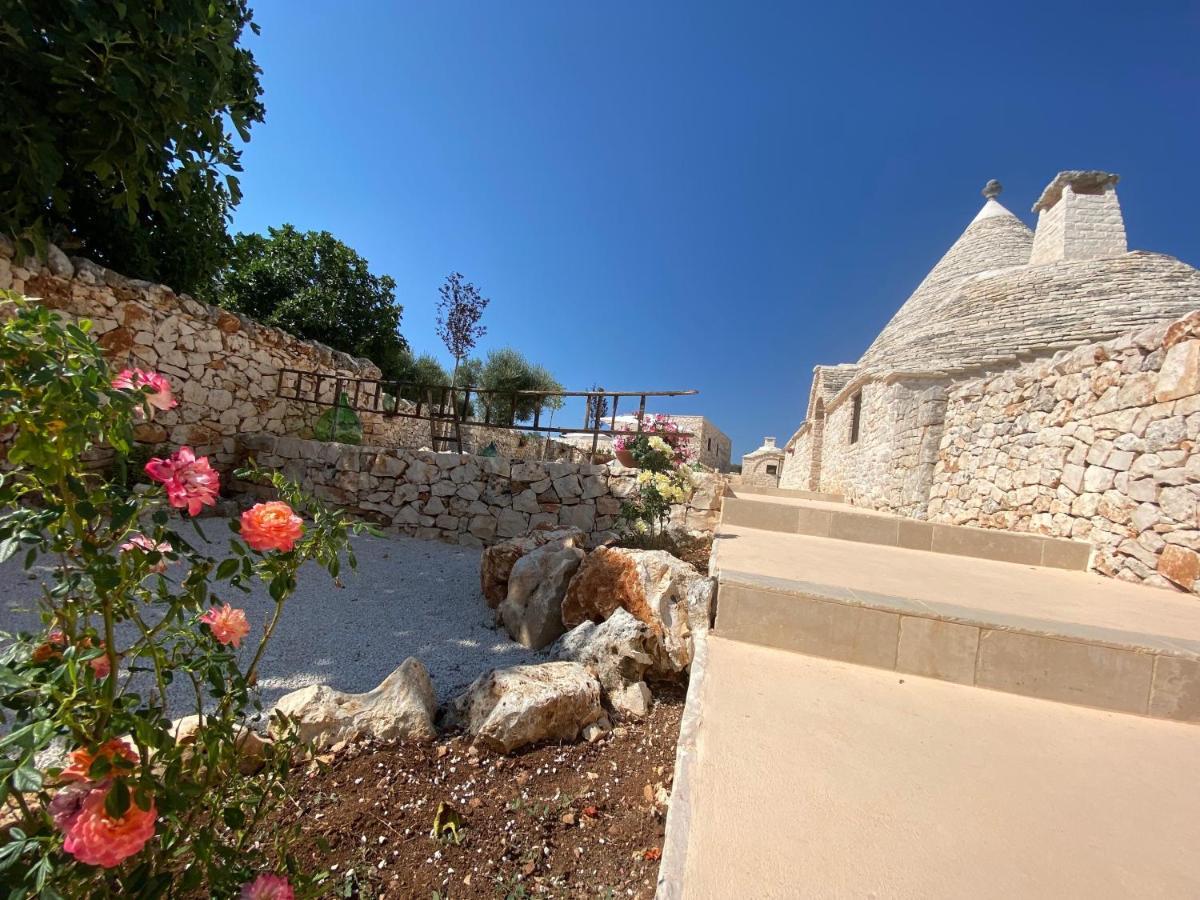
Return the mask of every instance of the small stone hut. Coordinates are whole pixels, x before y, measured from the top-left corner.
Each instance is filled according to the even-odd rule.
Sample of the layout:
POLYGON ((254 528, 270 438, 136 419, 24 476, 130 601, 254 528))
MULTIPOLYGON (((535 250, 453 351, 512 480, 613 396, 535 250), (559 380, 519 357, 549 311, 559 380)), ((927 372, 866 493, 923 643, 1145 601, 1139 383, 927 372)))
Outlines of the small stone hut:
POLYGON ((763 444, 755 450, 743 455, 740 484, 747 486, 779 487, 786 453, 776 445, 776 437, 770 436, 764 438, 763 444))

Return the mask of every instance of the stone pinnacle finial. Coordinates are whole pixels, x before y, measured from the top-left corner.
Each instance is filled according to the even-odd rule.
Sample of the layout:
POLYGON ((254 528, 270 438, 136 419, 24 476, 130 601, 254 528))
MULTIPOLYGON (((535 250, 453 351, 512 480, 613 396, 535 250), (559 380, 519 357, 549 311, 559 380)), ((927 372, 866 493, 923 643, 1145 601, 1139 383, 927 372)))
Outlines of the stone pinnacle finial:
POLYGON ((990 179, 981 192, 984 197, 989 200, 994 200, 1002 191, 1002 185, 997 179, 990 179))

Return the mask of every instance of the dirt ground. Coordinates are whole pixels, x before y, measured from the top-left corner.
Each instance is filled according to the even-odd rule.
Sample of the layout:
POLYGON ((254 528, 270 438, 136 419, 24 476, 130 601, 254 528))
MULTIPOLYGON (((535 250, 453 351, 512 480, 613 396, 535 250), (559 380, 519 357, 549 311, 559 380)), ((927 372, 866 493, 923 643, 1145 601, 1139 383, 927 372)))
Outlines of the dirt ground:
POLYGON ((292 848, 299 865, 310 871, 329 870, 326 896, 374 898, 431 898, 620 897, 650 899, 654 893, 684 694, 678 686, 654 685, 656 704, 646 721, 621 725, 597 741, 547 745, 505 756, 473 748, 459 736, 433 743, 349 747, 296 777, 295 801, 276 813, 302 822, 302 839, 292 848), (436 818, 442 826, 441 837, 431 837, 436 818))

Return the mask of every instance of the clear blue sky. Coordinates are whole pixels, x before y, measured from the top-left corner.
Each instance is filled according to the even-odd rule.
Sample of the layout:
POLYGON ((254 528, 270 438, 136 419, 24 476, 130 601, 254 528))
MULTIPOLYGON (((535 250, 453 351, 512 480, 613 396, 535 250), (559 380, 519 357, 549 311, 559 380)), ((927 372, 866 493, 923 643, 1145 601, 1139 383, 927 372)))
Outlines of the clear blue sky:
POLYGON ((1024 219, 1041 189, 1060 168, 1104 168, 1118 173, 1130 244, 1200 262, 1200 3, 855 4, 505 2, 307 2, 253 1, 262 36, 250 41, 264 72, 267 116, 247 145, 238 231, 280 224, 331 231, 396 280, 406 336, 416 350, 444 352, 433 333, 437 288, 448 271, 460 270, 491 298, 482 350, 511 344, 551 369, 568 388, 697 388, 702 396, 674 402, 666 411, 707 414, 733 438, 735 458, 771 433, 785 441, 802 419, 813 364, 853 361, 981 206, 980 188, 991 177, 1006 185, 1001 201, 1024 219))

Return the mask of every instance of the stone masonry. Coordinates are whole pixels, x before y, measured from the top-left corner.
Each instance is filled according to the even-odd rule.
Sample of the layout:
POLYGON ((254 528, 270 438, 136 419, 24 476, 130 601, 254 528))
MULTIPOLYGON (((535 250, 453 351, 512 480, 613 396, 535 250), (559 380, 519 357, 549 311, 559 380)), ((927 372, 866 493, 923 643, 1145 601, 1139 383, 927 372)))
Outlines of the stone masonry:
MULTIPOLYGON (((70 258, 51 245, 45 262, 16 261, 12 243, 0 237, 0 287, 34 297, 73 320, 90 319, 93 333, 114 367, 134 366, 155 369, 170 377, 180 404, 175 409, 159 413, 154 423, 141 426, 136 437, 145 444, 188 444, 201 454, 213 455, 215 463, 226 466, 236 455, 235 435, 242 431, 287 434, 308 432, 325 407, 281 399, 276 396, 280 368, 319 372, 350 378, 379 378, 379 370, 367 360, 356 359, 315 342, 305 341, 150 282, 129 279, 81 258, 70 258)), ((364 437, 371 440, 385 426, 381 416, 363 415, 364 437)))
MULTIPOLYGON (((329 443, 261 433, 238 436, 242 456, 253 456, 261 466, 279 470, 318 497, 400 533, 479 547, 524 534, 540 527, 574 526, 584 532, 592 546, 615 537, 621 502, 635 491, 637 470, 598 465, 534 461, 329 443)), ((671 524, 693 530, 712 532, 717 522, 726 483, 724 475, 694 472, 695 488, 690 503, 672 508, 671 524)), ((239 481, 234 489, 250 494, 267 496, 270 490, 239 481)))
POLYGON ((1105 343, 1090 344, 1005 374, 957 385, 950 390, 928 509, 930 520, 1038 533, 1089 541, 1097 548, 1093 564, 1100 571, 1118 578, 1196 591, 1200 584, 1200 325, 1200 311, 1172 323, 1156 325, 1105 343))
POLYGON ((1200 271, 1168 255, 1128 250, 1112 173, 1074 170, 1059 173, 1033 207, 1039 216, 1036 234, 996 201, 999 183, 988 183, 984 207, 855 364, 815 367, 805 420, 787 443, 781 486, 840 494, 852 503, 906 515, 985 527, 1030 530, 1093 542, 1097 568, 1120 577, 1193 589, 1193 557, 1200 547, 1188 522, 1190 477, 1184 477, 1193 439, 1188 397, 1145 393, 1152 378, 1183 365, 1179 350, 1167 367, 1168 346, 1153 346, 1152 336, 1200 306, 1200 271), (1121 359, 1098 359, 1091 400, 1058 377, 1064 361, 1099 346, 1121 359))

